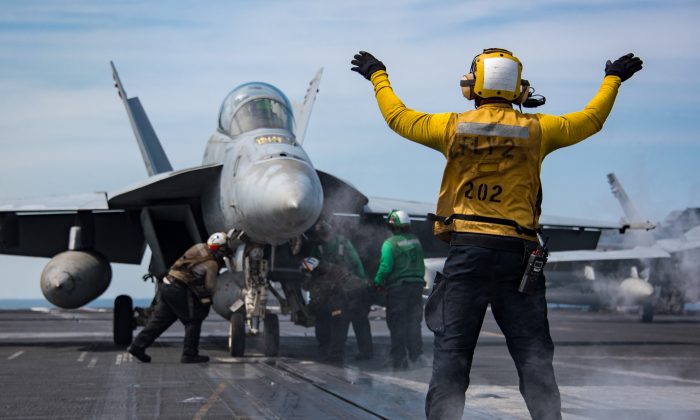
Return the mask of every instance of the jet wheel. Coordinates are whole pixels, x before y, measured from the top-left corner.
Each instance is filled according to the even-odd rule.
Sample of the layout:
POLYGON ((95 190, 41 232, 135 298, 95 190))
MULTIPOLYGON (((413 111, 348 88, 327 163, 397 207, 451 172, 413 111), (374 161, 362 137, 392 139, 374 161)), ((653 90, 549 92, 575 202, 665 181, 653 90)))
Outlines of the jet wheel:
POLYGON ((264 337, 264 352, 266 357, 274 357, 278 355, 279 351, 279 322, 278 315, 269 312, 265 314, 264 321, 264 329, 263 333, 264 337))
POLYGON ((120 345, 129 345, 132 341, 135 324, 132 299, 126 295, 120 295, 115 298, 113 316, 113 339, 115 344, 120 345))
POLYGON ((232 357, 243 357, 245 350, 245 314, 238 312, 232 314, 230 321, 230 327, 228 343, 228 348, 229 352, 232 357))

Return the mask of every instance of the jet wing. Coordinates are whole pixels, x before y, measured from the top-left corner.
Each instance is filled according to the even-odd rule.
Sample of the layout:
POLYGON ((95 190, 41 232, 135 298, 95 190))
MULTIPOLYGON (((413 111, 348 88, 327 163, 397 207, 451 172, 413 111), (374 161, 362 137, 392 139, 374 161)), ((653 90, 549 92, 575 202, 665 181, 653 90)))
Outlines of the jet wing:
POLYGON ((143 232, 141 211, 150 206, 159 206, 197 202, 205 186, 217 181, 222 165, 211 165, 158 174, 136 185, 113 194, 99 193, 73 195, 46 198, 42 200, 17 200, 10 203, 0 203, 0 254, 40 257, 52 257, 68 248, 71 227, 79 226, 91 237, 93 248, 112 262, 134 264, 140 264, 146 245, 143 232))
MULTIPOLYGON (((622 231, 631 227, 618 222, 613 222, 565 217, 542 215, 539 219, 545 236, 550 238, 549 247, 551 251, 585 250, 591 250, 596 248, 602 230, 618 230, 622 231)), ((437 205, 433 203, 375 197, 370 197, 369 201, 364 207, 364 214, 375 214, 385 216, 393 209, 405 210, 417 225, 427 225, 427 230, 431 232, 433 223, 425 218, 427 213, 434 212, 437 205)), ((420 237, 422 242, 428 237, 420 237)))
POLYGON ((555 252, 550 254, 548 261, 550 263, 579 262, 610 261, 611 260, 637 260, 663 258, 669 258, 670 254, 664 250, 654 247, 636 247, 631 249, 613 250, 591 250, 569 251, 555 252))
POLYGON ((222 166, 221 164, 215 164, 162 173, 148 178, 144 181, 117 192, 110 194, 108 202, 110 208, 140 208, 151 205, 161 204, 165 202, 181 201, 199 197, 204 188, 208 185, 217 182, 222 166))
POLYGON ((427 214, 435 212, 435 204, 431 203, 408 200, 403 200, 379 197, 370 197, 369 201, 364 208, 364 212, 368 214, 380 214, 384 216, 388 215, 393 210, 403 210, 413 219, 426 220, 427 214))
POLYGON ((4 205, 0 204, 0 254, 51 258, 59 253, 68 249, 70 230, 72 226, 80 226, 91 233, 94 248, 112 262, 137 264, 141 262, 145 245, 138 212, 119 210, 109 210, 105 192, 86 195, 52 198, 41 202, 24 200, 4 205))
POLYGON ((629 226, 619 222, 613 222, 597 220, 566 217, 546 215, 542 214, 540 218, 540 225, 544 228, 560 228, 583 229, 627 229, 629 226))
MULTIPOLYGON (((592 250, 566 251, 552 252, 549 254, 547 266, 548 271, 562 269, 561 265, 566 265, 569 263, 591 263, 599 261, 644 260, 662 258, 671 258, 670 254, 663 250, 655 247, 637 247, 632 249, 600 251, 592 250)), ((446 258, 425 258, 426 273, 424 278, 427 284, 426 288, 430 291, 436 273, 442 271, 446 258)))
POLYGON ((52 196, 39 199, 31 198, 18 199, 8 203, 0 203, 0 213, 17 212, 65 211, 100 210, 105 210, 109 209, 105 192, 96 192, 95 193, 75 194, 63 196, 52 196))

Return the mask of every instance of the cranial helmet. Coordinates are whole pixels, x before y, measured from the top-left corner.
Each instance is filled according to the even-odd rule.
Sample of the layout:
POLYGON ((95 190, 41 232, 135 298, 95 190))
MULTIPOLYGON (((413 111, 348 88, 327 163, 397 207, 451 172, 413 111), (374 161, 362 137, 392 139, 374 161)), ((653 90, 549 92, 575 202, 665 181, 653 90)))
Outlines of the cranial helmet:
POLYGON ((211 235, 207 241, 207 245, 210 250, 214 252, 218 251, 227 247, 228 247, 228 235, 223 232, 218 232, 211 235))
POLYGON ((332 232, 332 226, 327 221, 321 220, 314 225, 314 233, 320 237, 323 238, 328 237, 332 232))
POLYGON ((517 104, 522 104, 530 97, 529 82, 521 78, 522 66, 521 62, 508 50, 496 48, 490 48, 485 50, 473 59, 469 72, 462 77, 460 84, 464 97, 470 100, 474 100, 478 97, 483 99, 492 98, 501 98, 517 104))
POLYGON ((408 227, 411 223, 410 219, 408 215, 405 211, 401 210, 392 210, 388 216, 388 222, 390 226, 398 228, 408 227))

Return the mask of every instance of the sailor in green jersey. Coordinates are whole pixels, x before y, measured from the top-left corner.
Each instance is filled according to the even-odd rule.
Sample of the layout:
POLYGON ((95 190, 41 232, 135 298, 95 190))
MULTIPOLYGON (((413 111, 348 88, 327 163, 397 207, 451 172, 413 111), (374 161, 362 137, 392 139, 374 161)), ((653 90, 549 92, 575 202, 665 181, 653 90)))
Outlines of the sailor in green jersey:
POLYGON ((386 290, 386 317, 391 339, 391 363, 394 368, 408 368, 408 358, 413 362, 417 362, 422 353, 421 321, 422 317, 422 293, 424 286, 424 275, 425 271, 422 247, 417 237, 410 232, 410 219, 404 210, 393 210, 388 216, 388 223, 394 234, 383 242, 380 263, 378 271, 374 279, 375 287, 386 290))

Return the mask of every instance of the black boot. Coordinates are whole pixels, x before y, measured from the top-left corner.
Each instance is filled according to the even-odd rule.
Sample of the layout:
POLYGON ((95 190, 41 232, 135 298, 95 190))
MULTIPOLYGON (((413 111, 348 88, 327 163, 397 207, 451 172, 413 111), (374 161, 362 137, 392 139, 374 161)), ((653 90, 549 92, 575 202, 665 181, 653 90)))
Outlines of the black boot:
POLYGON ((127 348, 127 352, 134 356, 136 358, 140 361, 144 363, 148 363, 151 361, 151 357, 145 353, 145 348, 139 347, 132 344, 127 348))
POLYGON ((211 359, 207 356, 199 355, 185 355, 183 354, 181 358, 181 363, 204 363, 209 361, 211 359))

